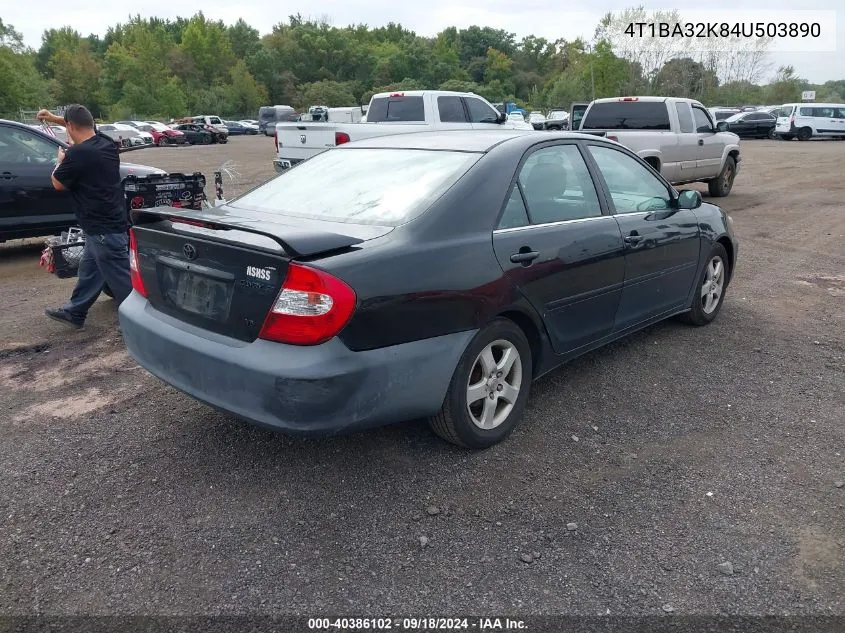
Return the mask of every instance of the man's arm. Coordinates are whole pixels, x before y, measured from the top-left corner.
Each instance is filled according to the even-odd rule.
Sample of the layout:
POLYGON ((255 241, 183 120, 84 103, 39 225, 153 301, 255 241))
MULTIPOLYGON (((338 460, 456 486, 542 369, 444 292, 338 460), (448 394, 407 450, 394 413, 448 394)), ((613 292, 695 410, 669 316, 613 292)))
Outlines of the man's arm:
POLYGON ((44 121, 58 125, 64 125, 65 122, 63 118, 53 114, 46 109, 42 109, 37 113, 36 118, 39 120, 44 121))
POLYGON ((57 164, 52 173, 51 177, 51 181, 54 187, 58 191, 63 191, 73 186, 77 178, 79 169, 77 162, 74 158, 75 155, 71 151, 71 156, 67 157, 64 148, 59 148, 57 155, 57 164))

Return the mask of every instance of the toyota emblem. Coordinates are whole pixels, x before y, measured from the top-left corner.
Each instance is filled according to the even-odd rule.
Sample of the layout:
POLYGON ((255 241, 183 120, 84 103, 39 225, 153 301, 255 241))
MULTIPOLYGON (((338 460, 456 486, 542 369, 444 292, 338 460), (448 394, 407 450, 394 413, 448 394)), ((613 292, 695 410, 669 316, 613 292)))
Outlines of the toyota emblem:
POLYGON ((194 260, 197 256, 197 252, 195 247, 188 243, 183 246, 183 253, 188 260, 194 260))
POLYGON ((304 144, 306 143, 306 135, 302 134, 299 138, 301 143, 304 144))

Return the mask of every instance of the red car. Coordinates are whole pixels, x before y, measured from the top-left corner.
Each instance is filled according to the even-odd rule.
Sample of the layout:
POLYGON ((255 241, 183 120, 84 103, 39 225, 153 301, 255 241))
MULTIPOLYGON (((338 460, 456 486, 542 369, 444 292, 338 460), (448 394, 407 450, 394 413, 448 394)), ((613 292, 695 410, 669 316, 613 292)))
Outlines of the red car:
POLYGON ((187 139, 183 132, 172 129, 162 124, 152 124, 136 125, 137 129, 152 134, 155 144, 161 147, 177 144, 187 144, 187 139))

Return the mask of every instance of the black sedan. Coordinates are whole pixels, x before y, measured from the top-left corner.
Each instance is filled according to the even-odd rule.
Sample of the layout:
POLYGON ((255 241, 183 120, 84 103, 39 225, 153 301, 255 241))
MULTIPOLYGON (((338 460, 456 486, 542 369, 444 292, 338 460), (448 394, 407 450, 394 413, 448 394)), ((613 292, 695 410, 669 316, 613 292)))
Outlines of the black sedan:
MULTIPOLYGON (((51 181, 51 174, 56 165, 58 148, 69 148, 66 143, 26 125, 12 121, 0 120, 0 242, 11 239, 56 235, 77 224, 71 194, 66 191, 55 191, 51 181)), ((143 165, 121 162, 120 171, 122 177, 132 174, 139 176, 166 173, 159 169, 143 165)))
POLYGON ((481 449, 501 441, 519 424, 533 379, 571 359, 675 314, 694 325, 706 325, 718 315, 737 260, 737 245, 728 216, 694 191, 678 192, 633 153, 615 142, 587 135, 502 130, 403 134, 345 144, 316 156, 222 206, 202 211, 159 208, 135 211, 130 247, 134 293, 119 307, 123 336, 130 354, 152 374, 201 401, 255 423, 301 434, 330 434, 427 416, 434 431, 451 443, 481 449))
POLYGON ((774 138, 774 132, 776 124, 776 117, 766 112, 742 112, 733 115, 724 120, 728 126, 729 131, 743 138, 774 138))
POLYGON ((212 132, 208 131, 198 124, 187 123, 174 126, 173 129, 180 131, 185 135, 186 139, 189 144, 211 144, 214 139, 212 132))

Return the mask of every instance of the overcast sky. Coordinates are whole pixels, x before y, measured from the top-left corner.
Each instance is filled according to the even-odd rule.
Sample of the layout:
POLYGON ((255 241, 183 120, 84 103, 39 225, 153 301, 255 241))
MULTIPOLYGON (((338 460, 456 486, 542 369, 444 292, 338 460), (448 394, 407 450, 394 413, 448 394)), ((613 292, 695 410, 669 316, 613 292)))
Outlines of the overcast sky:
MULTIPOLYGON (((567 4, 550 0, 423 0, 419 2, 398 2, 394 0, 293 0, 275 5, 257 0, 206 0, 196 5, 164 0, 145 0, 139 4, 119 0, 87 0, 83 3, 62 2, 50 4, 47 10, 34 9, 29 3, 8 1, 3 8, 3 21, 21 31, 28 45, 38 48, 43 30, 69 25, 85 35, 95 33, 102 36, 110 25, 127 21, 130 14, 140 11, 143 17, 176 18, 179 14, 187 18, 199 8, 209 19, 220 19, 230 25, 240 17, 266 35, 275 24, 298 12, 306 18, 325 18, 336 27, 360 22, 372 27, 397 22, 421 35, 433 35, 447 26, 465 27, 474 24, 506 29, 520 37, 532 34, 550 39, 591 37, 600 18, 608 10, 620 10, 638 4, 635 0, 631 2, 602 0, 583 4, 593 12, 570 12, 562 9, 567 4)), ((827 29, 835 29, 835 42, 839 52, 786 52, 770 53, 769 58, 773 70, 780 64, 792 64, 799 75, 815 83, 845 77, 845 10, 838 21, 821 25, 827 29)), ((691 21, 700 19, 702 6, 706 7, 708 20, 718 21, 726 18, 728 10, 737 8, 738 4, 718 0, 704 4, 694 0, 674 0, 673 3, 645 4, 648 9, 677 8, 683 15, 684 9, 695 10, 695 17, 686 18, 691 21)), ((753 14, 756 21, 784 20, 784 11, 800 7, 795 2, 782 0, 744 0, 743 9, 757 9, 753 14)), ((836 9, 842 0, 814 0, 811 9, 836 9)))

